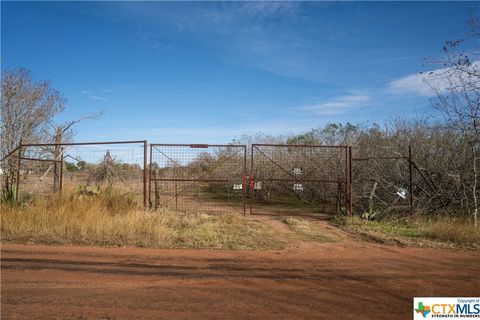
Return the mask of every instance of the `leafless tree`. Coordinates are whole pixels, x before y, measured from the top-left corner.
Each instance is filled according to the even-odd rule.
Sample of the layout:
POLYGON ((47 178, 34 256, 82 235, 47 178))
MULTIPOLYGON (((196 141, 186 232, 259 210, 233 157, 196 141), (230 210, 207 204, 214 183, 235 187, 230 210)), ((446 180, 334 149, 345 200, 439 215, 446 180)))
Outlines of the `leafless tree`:
POLYGON ((460 143, 464 144, 468 151, 468 157, 467 161, 468 170, 461 175, 462 183, 465 187, 466 200, 471 208, 474 221, 477 224, 479 202, 478 197, 480 151, 479 147, 480 139, 480 61, 479 40, 480 35, 477 21, 473 18, 469 21, 472 30, 470 38, 446 42, 443 48, 444 58, 437 62, 441 64, 442 68, 424 75, 424 80, 436 95, 431 101, 443 115, 449 128, 453 130, 462 138, 460 143), (476 46, 473 50, 462 50, 462 44, 473 39, 476 46))
MULTIPOLYGON (((20 141, 32 143, 42 140, 45 128, 48 123, 53 117, 64 109, 66 100, 61 93, 51 87, 50 81, 34 82, 29 71, 23 68, 19 68, 12 71, 5 70, 2 74, 1 91, 0 158, 2 159, 11 152, 19 145, 20 141)), ((14 179, 15 161, 13 158, 3 160, 1 164, 3 174, 2 197, 5 197, 11 194, 14 179)))

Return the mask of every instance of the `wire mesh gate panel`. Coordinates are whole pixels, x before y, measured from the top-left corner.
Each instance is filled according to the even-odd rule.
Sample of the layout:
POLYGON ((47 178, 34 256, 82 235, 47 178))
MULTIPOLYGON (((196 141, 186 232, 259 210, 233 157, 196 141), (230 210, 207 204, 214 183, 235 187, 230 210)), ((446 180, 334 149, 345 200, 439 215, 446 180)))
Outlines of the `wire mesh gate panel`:
POLYGON ((150 149, 149 186, 149 197, 151 206, 155 208, 166 208, 175 210, 214 213, 221 213, 236 212, 245 213, 246 183, 246 145, 174 144, 151 144, 150 149))
POLYGON ((349 157, 348 146, 295 145, 253 144, 251 148, 251 166, 249 191, 250 201, 250 213, 255 214, 314 214, 346 212, 348 208, 349 168, 349 157))
POLYGON ((352 159, 353 182, 353 212, 358 215, 370 215, 365 218, 372 218, 379 219, 389 216, 401 217, 413 213, 413 190, 411 153, 408 155, 393 155, 387 151, 383 150, 371 150, 367 152, 364 150, 356 150, 355 155, 352 159))
POLYGON ((130 194, 139 203, 145 204, 147 199, 146 189, 146 141, 117 141, 113 142, 96 142, 49 144, 22 144, 17 155, 18 163, 18 180, 17 189, 21 196, 36 196, 47 195, 55 192, 64 191, 86 193, 95 193, 107 190, 130 194))

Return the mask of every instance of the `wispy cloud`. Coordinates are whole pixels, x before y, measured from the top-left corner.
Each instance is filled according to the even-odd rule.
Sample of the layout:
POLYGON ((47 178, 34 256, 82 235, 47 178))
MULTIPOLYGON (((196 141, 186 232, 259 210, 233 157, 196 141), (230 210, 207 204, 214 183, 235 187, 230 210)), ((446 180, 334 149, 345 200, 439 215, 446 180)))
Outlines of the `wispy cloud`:
POLYGON ((402 94, 403 93, 409 93, 421 96, 428 97, 432 96, 434 94, 432 90, 429 86, 425 81, 425 74, 410 74, 412 75, 405 76, 394 80, 388 83, 387 88, 390 92, 402 94))
POLYGON ((142 5, 138 4, 132 5, 128 2, 120 2, 118 6, 125 14, 128 19, 140 19, 154 25, 161 26, 161 29, 145 28, 137 31, 138 40, 156 50, 169 50, 176 45, 175 39, 171 39, 171 31, 177 32, 181 34, 193 33, 196 39, 216 48, 231 63, 248 66, 284 76, 299 78, 303 79, 303 72, 308 68, 303 61, 308 55, 305 46, 310 46, 311 41, 305 38, 305 34, 299 33, 291 25, 308 24, 311 18, 300 2, 290 1, 234 1, 226 2, 193 2, 186 5, 184 3, 166 2, 156 5, 147 2, 142 5))
POLYGON ((348 113, 353 110, 359 108, 363 107, 368 105, 370 101, 370 97, 368 94, 361 92, 352 92, 349 94, 345 95, 334 98, 326 101, 320 102, 306 106, 299 107, 298 109, 311 112, 315 115, 321 116, 330 115, 340 115, 348 113))
POLYGON ((107 98, 93 95, 90 95, 89 98, 97 100, 108 101, 108 100, 107 98))
MULTIPOLYGON (((451 68, 441 68, 421 73, 412 74, 390 81, 387 85, 387 89, 392 93, 402 94, 407 93, 413 94, 424 97, 431 97, 435 95, 435 93, 432 87, 441 92, 445 92, 450 86, 461 85, 462 77, 464 81, 468 75, 460 73, 456 70, 451 68)), ((470 68, 478 70, 480 66, 480 61, 474 61, 470 68)))
POLYGON ((250 2, 235 2, 226 4, 208 3, 200 3, 190 7, 192 10, 189 15, 185 15, 181 14, 175 18, 175 27, 181 31, 188 29, 195 31, 199 30, 203 31, 219 33, 230 32, 227 28, 240 28, 240 33, 247 33, 251 32, 258 33, 263 26, 256 24, 272 17, 284 17, 282 18, 297 19, 300 15, 300 3, 283 1, 276 2, 270 1, 264 1, 250 2), (223 26, 223 28, 218 28, 218 26, 223 26))
POLYGON ((130 84, 115 84, 106 88, 102 89, 103 92, 110 93, 118 93, 132 89, 134 86, 130 84))
MULTIPOLYGON (((109 94, 119 93, 121 92, 133 88, 133 85, 127 84, 117 84, 110 86, 101 90, 102 93, 109 94)), ((99 95, 95 92, 86 90, 82 90, 81 93, 88 96, 91 99, 105 101, 109 101, 109 98, 99 95)))

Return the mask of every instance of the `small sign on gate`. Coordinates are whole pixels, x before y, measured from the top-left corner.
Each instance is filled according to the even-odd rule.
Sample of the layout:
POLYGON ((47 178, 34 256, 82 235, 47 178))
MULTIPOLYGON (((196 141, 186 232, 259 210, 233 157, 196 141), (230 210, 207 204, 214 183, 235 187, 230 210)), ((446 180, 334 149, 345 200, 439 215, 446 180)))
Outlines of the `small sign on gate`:
POLYGON ((295 183, 293 186, 293 190, 299 192, 303 192, 304 188, 303 190, 303 185, 300 183, 295 183))
POLYGON ((407 190, 406 190, 403 188, 399 188, 396 194, 401 198, 404 199, 406 199, 407 195, 407 190))
POLYGON ((241 184, 233 184, 233 190, 241 190, 243 189, 243 185, 241 184))
POLYGON ((303 171, 302 173, 302 168, 293 168, 293 174, 296 175, 302 175, 303 171))
POLYGON ((261 190, 262 188, 262 183, 260 180, 259 182, 255 182, 254 186, 254 190, 261 190))

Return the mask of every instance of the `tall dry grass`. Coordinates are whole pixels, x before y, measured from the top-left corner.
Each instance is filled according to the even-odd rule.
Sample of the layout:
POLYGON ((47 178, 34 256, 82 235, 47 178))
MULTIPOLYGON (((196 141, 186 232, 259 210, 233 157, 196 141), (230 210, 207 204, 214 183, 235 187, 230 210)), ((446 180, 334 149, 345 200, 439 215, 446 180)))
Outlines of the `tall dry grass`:
POLYGON ((395 222, 381 221, 369 221, 356 217, 340 219, 337 222, 347 230, 352 232, 361 234, 371 239, 382 242, 393 243, 400 243, 406 245, 422 246, 455 247, 475 249, 480 249, 480 228, 469 221, 465 219, 442 217, 426 218, 419 217, 414 219, 395 222))
POLYGON ((213 215, 190 213, 181 213, 164 210, 158 211, 145 211, 138 207, 135 200, 130 195, 112 192, 99 194, 94 196, 85 196, 72 192, 66 195, 40 198, 21 206, 1 204, 1 234, 3 242, 54 244, 112 246, 130 246, 162 248, 270 249, 279 248, 283 245, 270 230, 266 229, 261 223, 250 220, 240 215, 213 215))
POLYGON ((415 222, 419 225, 417 227, 421 230, 424 235, 430 239, 448 242, 463 246, 471 246, 480 248, 480 227, 476 227, 473 223, 465 219, 451 218, 438 218, 436 219, 422 220, 415 222))

